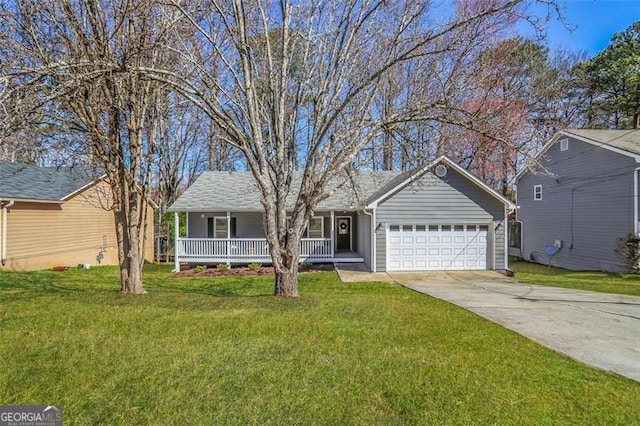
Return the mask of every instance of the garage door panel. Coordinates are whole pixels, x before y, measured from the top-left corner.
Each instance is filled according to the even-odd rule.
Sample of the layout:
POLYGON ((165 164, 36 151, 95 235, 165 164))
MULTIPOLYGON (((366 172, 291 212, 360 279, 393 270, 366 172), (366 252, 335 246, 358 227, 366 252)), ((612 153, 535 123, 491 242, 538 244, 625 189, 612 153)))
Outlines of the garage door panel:
POLYGON ((388 235, 388 249, 387 270, 423 270, 486 269, 487 237, 488 227, 484 225, 462 225, 458 224, 446 225, 430 225, 394 224, 388 235))

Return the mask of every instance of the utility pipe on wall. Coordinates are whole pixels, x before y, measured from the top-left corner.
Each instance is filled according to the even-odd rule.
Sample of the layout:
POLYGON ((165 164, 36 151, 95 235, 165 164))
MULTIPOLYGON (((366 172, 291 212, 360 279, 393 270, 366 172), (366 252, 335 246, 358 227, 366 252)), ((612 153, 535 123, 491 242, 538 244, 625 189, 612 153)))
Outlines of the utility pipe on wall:
POLYGON ((14 205, 14 200, 10 200, 7 204, 2 204, 2 210, 1 208, 2 216, 2 237, 0 243, 0 253, 1 265, 5 267, 7 256, 7 209, 14 205))

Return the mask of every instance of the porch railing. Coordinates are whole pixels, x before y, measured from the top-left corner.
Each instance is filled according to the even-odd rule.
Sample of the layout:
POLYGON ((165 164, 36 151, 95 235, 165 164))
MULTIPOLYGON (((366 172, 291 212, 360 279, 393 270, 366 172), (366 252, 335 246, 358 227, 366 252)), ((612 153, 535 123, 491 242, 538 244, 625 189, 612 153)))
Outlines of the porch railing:
MULTIPOLYGON (((178 238, 177 243, 177 259, 181 261, 205 261, 220 262, 233 261, 270 260, 269 248, 266 239, 234 239, 186 238, 178 238)), ((332 242, 331 238, 304 238, 300 244, 300 255, 302 259, 308 258, 315 259, 329 259, 333 257, 332 242)))

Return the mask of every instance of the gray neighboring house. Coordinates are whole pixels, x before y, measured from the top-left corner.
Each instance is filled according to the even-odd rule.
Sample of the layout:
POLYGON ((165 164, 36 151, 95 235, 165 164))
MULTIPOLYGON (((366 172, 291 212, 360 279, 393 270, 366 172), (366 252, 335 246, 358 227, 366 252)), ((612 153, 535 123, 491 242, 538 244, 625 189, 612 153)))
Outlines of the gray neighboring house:
POLYGON ((574 270, 621 271, 627 269, 624 260, 615 253, 617 239, 632 233, 638 234, 638 172, 640 168, 640 130, 576 130, 570 129, 558 132, 545 147, 536 160, 540 166, 535 170, 524 170, 517 177, 517 220, 521 222, 521 255, 524 259, 574 270))
MULTIPOLYGON (((353 172, 351 177, 330 182, 330 196, 319 204, 301 243, 301 262, 360 262, 372 271, 429 270, 507 269, 506 226, 507 211, 514 206, 506 199, 446 157, 441 158, 410 172, 353 172)), ((179 212, 186 212, 186 236, 176 236, 176 271, 180 262, 201 264, 271 262, 263 228, 262 209, 252 175, 247 172, 205 172, 168 210, 175 213, 176 229, 179 229, 179 212)))

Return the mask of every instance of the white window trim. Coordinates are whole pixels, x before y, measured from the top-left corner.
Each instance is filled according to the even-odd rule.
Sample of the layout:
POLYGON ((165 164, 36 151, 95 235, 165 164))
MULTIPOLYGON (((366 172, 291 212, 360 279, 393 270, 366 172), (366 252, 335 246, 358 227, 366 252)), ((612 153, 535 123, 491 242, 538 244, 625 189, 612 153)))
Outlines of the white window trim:
POLYGON ((567 151, 569 148, 569 142, 568 138, 565 138, 560 140, 560 151, 567 151))
POLYGON ((536 201, 538 201, 542 199, 543 189, 542 184, 537 184, 539 185, 534 185, 533 190, 533 199, 536 201))
POLYGON ((225 216, 214 216, 214 238, 219 239, 227 239, 228 235, 229 235, 230 229, 227 229, 227 232, 225 236, 220 238, 217 235, 217 228, 218 228, 217 224, 217 220, 219 219, 225 222, 227 227, 231 227, 229 222, 227 222, 227 217, 225 216))
POLYGON ((309 223, 306 230, 306 238, 312 238, 308 235, 310 235, 310 231, 311 221, 316 220, 320 220, 321 226, 321 237, 312 237, 315 238, 324 238, 325 233, 324 230, 324 217, 322 216, 315 216, 311 218, 310 217, 309 223))
MULTIPOLYGON (((306 231, 303 236, 303 238, 312 238, 310 237, 309 236, 310 232, 309 230, 311 223, 312 220, 317 219, 321 219, 321 227, 322 237, 316 237, 319 238, 325 238, 324 220, 324 216, 314 216, 310 218, 308 226, 306 227, 306 231)), ((287 227, 291 226, 290 225, 291 217, 287 215, 286 221, 287 219, 287 227)))

